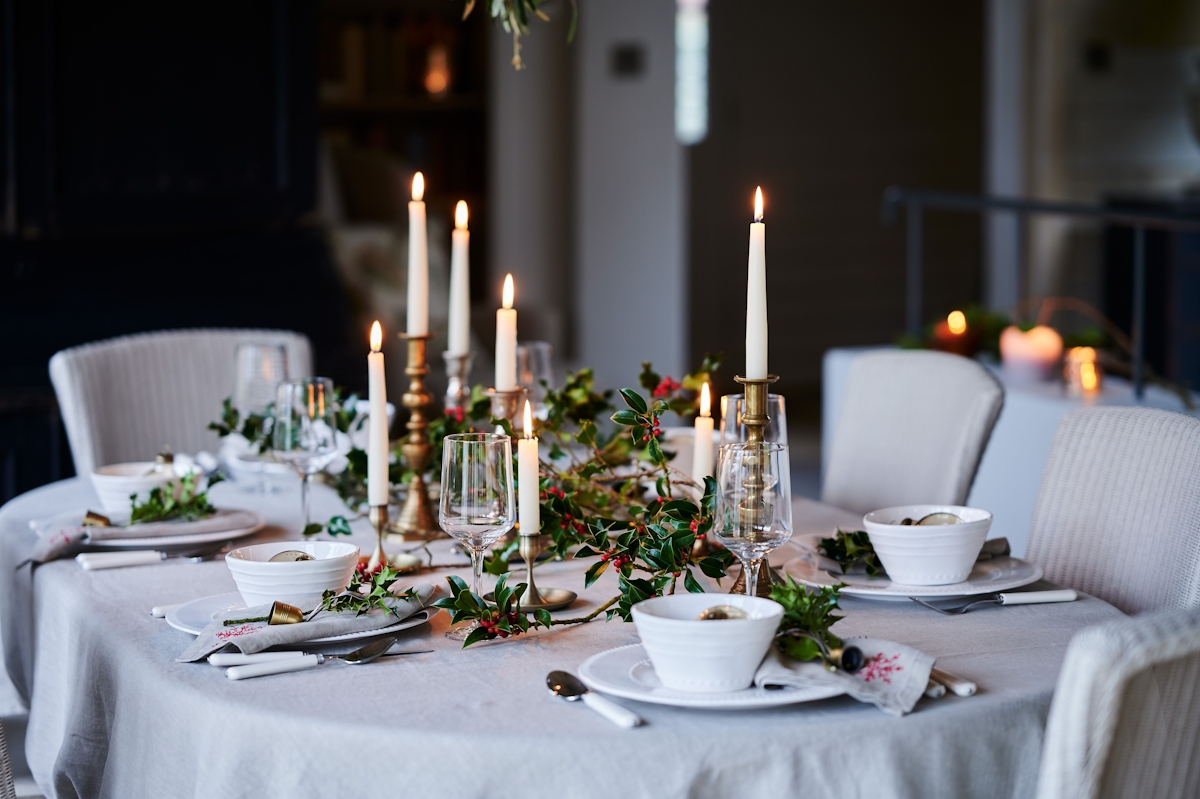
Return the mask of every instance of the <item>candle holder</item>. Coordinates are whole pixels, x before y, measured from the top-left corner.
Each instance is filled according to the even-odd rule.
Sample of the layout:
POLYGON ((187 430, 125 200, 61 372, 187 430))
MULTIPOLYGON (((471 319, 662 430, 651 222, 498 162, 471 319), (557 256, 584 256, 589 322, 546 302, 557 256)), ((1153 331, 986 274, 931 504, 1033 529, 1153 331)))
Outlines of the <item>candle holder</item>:
POLYGON ((486 392, 491 402, 491 417, 506 420, 515 427, 516 421, 521 410, 521 401, 527 393, 527 389, 519 386, 509 391, 502 391, 492 388, 486 392))
POLYGON ((465 410, 470 398, 470 391, 469 376, 473 362, 473 357, 470 353, 458 354, 443 352, 443 358, 445 362, 448 381, 444 404, 446 409, 457 408, 465 410))
POLYGON ((410 379, 408 390, 403 394, 402 403, 411 413, 407 424, 408 434, 403 440, 401 448, 406 463, 413 472, 405 502, 398 519, 389 529, 404 540, 429 540, 446 536, 435 521, 429 505, 428 489, 424 477, 432 455, 432 448, 428 436, 428 422, 426 416, 432 397, 425 387, 424 380, 429 370, 426 360, 426 346, 431 334, 415 335, 400 334, 400 338, 405 339, 408 345, 408 359, 405 373, 410 379))
POLYGON ((382 562, 386 563, 387 559, 383 549, 383 538, 389 522, 388 505, 379 505, 369 507, 369 520, 376 530, 377 536, 377 547, 368 562, 368 569, 373 570, 382 562))
POLYGON ((538 589, 535 583, 534 566, 542 550, 541 535, 520 535, 519 551, 527 566, 527 588, 519 603, 522 610, 544 610, 551 611, 565 608, 577 599, 577 593, 564 589, 556 588, 538 589))
MULTIPOLYGON (((765 443, 765 428, 769 424, 768 401, 769 386, 780 378, 776 375, 770 375, 761 379, 751 379, 738 376, 734 379, 744 386, 745 410, 742 420, 747 429, 746 443, 765 443)), ((765 511, 762 495, 764 484, 759 468, 744 485, 747 490, 747 496, 739 506, 739 515, 745 524, 757 523, 765 511)), ((769 598, 771 586, 784 582, 770 566, 766 557, 760 563, 756 594, 769 598)), ((744 593, 746 577, 743 570, 732 587, 730 593, 744 593)))

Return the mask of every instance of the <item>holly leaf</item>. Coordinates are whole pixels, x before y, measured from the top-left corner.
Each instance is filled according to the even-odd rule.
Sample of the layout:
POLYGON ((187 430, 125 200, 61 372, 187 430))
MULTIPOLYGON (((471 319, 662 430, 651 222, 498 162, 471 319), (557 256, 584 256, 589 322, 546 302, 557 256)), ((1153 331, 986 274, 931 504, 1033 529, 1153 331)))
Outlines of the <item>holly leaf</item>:
POLYGON ((694 577, 690 569, 686 569, 684 573, 684 585, 688 592, 695 593, 705 593, 705 590, 694 577))
POLYGON ((627 404, 636 412, 643 415, 648 413, 648 407, 646 401, 634 390, 627 388, 622 388, 619 392, 627 404))

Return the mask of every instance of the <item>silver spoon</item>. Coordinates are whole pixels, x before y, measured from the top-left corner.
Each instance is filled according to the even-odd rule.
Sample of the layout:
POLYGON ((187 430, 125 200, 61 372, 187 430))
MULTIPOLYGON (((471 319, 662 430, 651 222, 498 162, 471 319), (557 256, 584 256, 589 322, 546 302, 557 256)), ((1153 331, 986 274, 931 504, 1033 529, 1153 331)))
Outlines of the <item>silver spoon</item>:
POLYGON ((626 728, 636 727, 643 723, 642 719, 631 711, 597 694, 593 693, 576 677, 568 672, 555 670, 549 673, 546 680, 547 687, 555 695, 569 701, 582 700, 587 706, 617 725, 626 728))

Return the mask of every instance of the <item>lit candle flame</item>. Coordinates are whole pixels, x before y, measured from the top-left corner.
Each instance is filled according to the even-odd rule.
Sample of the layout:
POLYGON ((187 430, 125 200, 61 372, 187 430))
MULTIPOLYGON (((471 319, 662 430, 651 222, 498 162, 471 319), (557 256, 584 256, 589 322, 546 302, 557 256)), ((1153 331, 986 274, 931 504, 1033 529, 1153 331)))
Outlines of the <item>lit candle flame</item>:
POLYGON ((754 219, 755 222, 763 222, 763 198, 761 188, 757 186, 755 196, 754 219))
POLYGON ((513 278, 511 273, 506 275, 503 290, 503 308, 508 309, 512 309, 514 298, 514 287, 513 278))
POLYGON ((457 229, 462 230, 466 230, 468 226, 468 208, 465 201, 459 200, 456 206, 455 217, 455 224, 457 229))
POLYGON ((1085 361, 1080 366, 1080 373, 1081 387, 1086 391, 1093 391, 1097 389, 1098 385, 1097 375, 1095 365, 1093 361, 1085 361))
POLYGON ((961 335, 967 331, 967 322, 964 313, 958 310, 950 312, 947 318, 948 327, 950 332, 955 335, 961 335))
POLYGON ((380 351, 382 342, 382 331, 380 322, 376 320, 371 327, 370 336, 370 345, 372 353, 380 351))
POLYGON ((425 185, 423 174, 419 171, 414 174, 412 185, 412 197, 413 201, 419 202, 423 200, 425 185))
POLYGON ((526 399, 524 411, 524 437, 528 439, 533 437, 533 426, 531 406, 530 401, 526 399))
POLYGON ((700 416, 706 418, 711 416, 711 402, 709 386, 706 381, 702 387, 699 406, 700 412, 700 416))

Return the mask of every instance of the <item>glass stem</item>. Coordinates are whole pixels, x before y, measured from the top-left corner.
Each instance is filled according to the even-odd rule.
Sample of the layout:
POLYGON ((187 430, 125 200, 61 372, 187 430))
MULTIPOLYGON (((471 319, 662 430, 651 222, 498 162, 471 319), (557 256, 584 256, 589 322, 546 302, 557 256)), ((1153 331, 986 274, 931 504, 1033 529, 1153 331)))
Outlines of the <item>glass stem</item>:
POLYGON ((302 477, 301 490, 303 525, 303 529, 307 529, 310 522, 310 504, 311 486, 312 474, 307 474, 302 477))
POLYGON ((742 559, 745 578, 746 592, 746 596, 757 596, 757 585, 761 558, 755 559, 742 559))
POLYGON ((482 598, 483 594, 481 587, 482 575, 483 553, 482 549, 471 548, 471 554, 473 574, 472 590, 478 597, 482 598))

